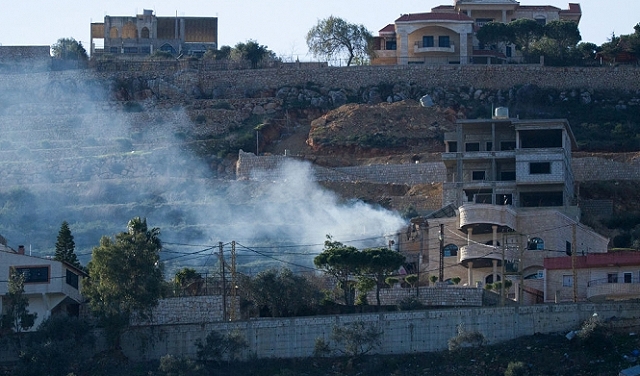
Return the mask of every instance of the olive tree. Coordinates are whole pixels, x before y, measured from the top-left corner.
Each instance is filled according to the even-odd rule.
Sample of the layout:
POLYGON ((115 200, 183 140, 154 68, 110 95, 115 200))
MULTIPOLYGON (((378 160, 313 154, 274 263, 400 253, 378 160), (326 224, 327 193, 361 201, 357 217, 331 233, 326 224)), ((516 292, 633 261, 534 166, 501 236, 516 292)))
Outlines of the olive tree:
POLYGON ((363 64, 373 56, 373 52, 371 42, 373 38, 372 34, 368 31, 364 25, 352 24, 338 17, 331 16, 323 20, 319 20, 317 24, 308 31, 306 38, 307 45, 310 51, 314 56, 330 60, 337 57, 346 56, 348 66, 355 62, 363 64))

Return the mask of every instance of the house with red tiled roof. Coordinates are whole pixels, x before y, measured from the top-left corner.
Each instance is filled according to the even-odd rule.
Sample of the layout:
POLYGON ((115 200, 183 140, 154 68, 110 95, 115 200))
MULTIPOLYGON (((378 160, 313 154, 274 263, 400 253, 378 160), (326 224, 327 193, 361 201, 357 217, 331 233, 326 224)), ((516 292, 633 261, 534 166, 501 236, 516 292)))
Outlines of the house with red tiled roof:
POLYGON ((532 19, 542 24, 558 20, 568 20, 579 23, 582 14, 580 4, 571 2, 567 10, 547 5, 521 6, 516 0, 454 0, 454 5, 442 5, 432 8, 430 12, 401 15, 397 20, 381 29, 374 39, 375 58, 371 61, 372 65, 442 64, 478 64, 513 62, 518 61, 519 57, 515 47, 510 45, 502 46, 500 50, 489 49, 481 45, 475 36, 477 31, 487 22, 499 22, 506 23, 520 19, 532 19))
POLYGON ((548 258, 544 260, 544 302, 580 301, 598 301, 636 299, 640 298, 640 251, 624 251, 623 252, 589 253, 566 257, 548 258))

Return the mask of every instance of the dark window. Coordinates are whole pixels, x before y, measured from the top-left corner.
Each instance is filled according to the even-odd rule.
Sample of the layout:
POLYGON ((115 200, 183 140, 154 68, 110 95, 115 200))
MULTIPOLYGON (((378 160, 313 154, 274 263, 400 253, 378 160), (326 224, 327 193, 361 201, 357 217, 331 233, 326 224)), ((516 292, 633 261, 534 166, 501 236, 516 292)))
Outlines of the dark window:
POLYGON ((19 268, 21 267, 16 268, 16 272, 24 275, 25 279, 25 283, 49 283, 49 267, 47 266, 42 267, 27 267, 19 268))
POLYGON ((516 145, 515 141, 502 141, 504 142, 500 142, 500 150, 503 151, 515 150, 516 149, 516 145))
POLYGON ((523 192, 520 194, 520 198, 519 202, 521 207, 534 207, 557 206, 563 206, 563 192, 559 192, 523 192))
POLYGON ((495 201, 497 205, 512 205, 512 195, 510 194, 497 194, 496 197, 496 201, 495 201))
POLYGON ((514 171, 501 171, 500 176, 500 181, 515 181, 516 179, 516 172, 514 171))
POLYGON ((625 272, 623 275, 624 283, 632 283, 632 273, 630 272, 625 272))
POLYGON ((450 37, 448 36, 439 36, 439 47, 447 48, 450 47, 450 37))
POLYGON ((67 269, 66 272, 66 283, 71 286, 77 289, 78 289, 78 275, 67 269))
POLYGON ((443 249, 444 257, 448 257, 457 256, 458 251, 458 247, 454 244, 447 244, 443 249))
POLYGON ((492 195, 490 194, 476 194, 475 197, 475 202, 477 203, 492 204, 492 195))
POLYGON ((422 43, 424 48, 425 47, 434 47, 434 37, 432 36, 423 36, 422 43))
POLYGON ((143 27, 143 29, 141 31, 141 38, 144 39, 149 39, 150 37, 150 32, 148 28, 147 27, 143 27))
POLYGON ((385 42, 385 49, 388 50, 396 50, 397 48, 397 44, 396 40, 389 40, 385 42))
POLYGON ((480 143, 476 143, 466 143, 465 146, 465 151, 469 152, 480 151, 480 143))
POLYGON ((563 131, 559 129, 552 129, 550 130, 534 130, 520 131, 520 147, 523 148, 562 148, 563 131))
POLYGON ((616 273, 608 273, 607 278, 608 283, 618 283, 618 274, 616 273))
POLYGON ((138 48, 136 47, 124 47, 124 53, 127 54, 133 54, 138 53, 138 48))
POLYGON ((544 18, 536 18, 535 21, 539 24, 543 25, 543 27, 546 23, 546 19, 544 18))
POLYGON ((493 151, 493 147, 492 142, 487 142, 486 145, 486 151, 493 151))
POLYGON ((149 54, 151 53, 151 47, 149 46, 145 47, 140 47, 140 53, 149 54))
POLYGON ((472 180, 485 180, 485 171, 473 171, 472 174, 472 180))
POLYGON ((538 237, 532 237, 528 242, 527 250, 544 250, 544 240, 538 237))
POLYGON ((506 57, 512 57, 512 50, 511 46, 507 46, 506 49, 506 57))
POLYGON ((109 52, 112 53, 116 54, 120 52, 119 48, 117 47, 110 47, 109 52))
POLYGON ((572 246, 571 242, 567 241, 566 240, 565 251, 566 255, 571 256, 572 252, 572 246))
POLYGON ((448 142, 449 152, 457 152, 457 142, 448 142))
POLYGON ((550 162, 531 162, 529 165, 529 173, 532 174, 550 174, 551 172, 551 166, 550 162))

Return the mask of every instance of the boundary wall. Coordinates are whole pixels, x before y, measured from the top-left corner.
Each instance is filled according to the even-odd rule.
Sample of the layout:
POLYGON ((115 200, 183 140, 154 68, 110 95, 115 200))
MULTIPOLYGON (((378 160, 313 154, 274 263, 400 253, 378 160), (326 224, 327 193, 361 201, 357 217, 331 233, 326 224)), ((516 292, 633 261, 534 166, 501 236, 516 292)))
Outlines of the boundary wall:
POLYGON ((597 313, 602 321, 638 318, 640 310, 640 302, 620 302, 595 304, 587 303, 555 304, 529 306, 482 308, 461 308, 383 313, 267 319, 259 319, 226 323, 212 323, 135 327, 126 333, 122 340, 123 352, 132 359, 139 360, 158 359, 165 355, 196 357, 196 340, 203 340, 213 330, 222 332, 237 331, 247 339, 249 348, 242 354, 244 358, 300 358, 312 356, 317 337, 329 342, 333 326, 362 321, 383 330, 382 346, 375 351, 380 354, 402 354, 438 351, 447 349, 448 340, 457 335, 459 325, 468 331, 480 331, 485 337, 488 345, 538 333, 562 333, 579 328, 582 322, 597 313))

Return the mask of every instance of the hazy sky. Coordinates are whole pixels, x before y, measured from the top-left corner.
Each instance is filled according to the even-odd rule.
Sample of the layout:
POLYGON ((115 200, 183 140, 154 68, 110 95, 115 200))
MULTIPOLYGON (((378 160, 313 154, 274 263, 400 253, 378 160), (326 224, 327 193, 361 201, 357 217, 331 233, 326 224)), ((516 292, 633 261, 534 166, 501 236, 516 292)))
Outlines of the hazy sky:
MULTIPOLYGON (((217 16, 219 20, 219 45, 231 45, 253 39, 285 58, 298 58, 302 61, 314 60, 308 55, 305 39, 306 32, 320 20, 332 15, 340 17, 351 23, 364 24, 375 36, 379 30, 405 13, 429 12, 433 6, 453 4, 453 0, 431 0, 423 1, 399 0, 393 1, 383 0, 204 0, 24 0, 15 1, 3 0, 0 12, 0 45, 50 45, 63 37, 71 37, 81 41, 89 51, 90 22, 102 22, 105 15, 120 16, 132 16, 146 9, 154 9, 157 16, 171 16, 176 14, 186 16, 217 16)), ((583 16, 579 26, 583 40, 600 44, 605 43, 614 31, 616 35, 632 33, 634 25, 640 22, 640 0, 581 0, 583 16)), ((567 10, 570 0, 521 0, 520 5, 551 5, 567 10)))

